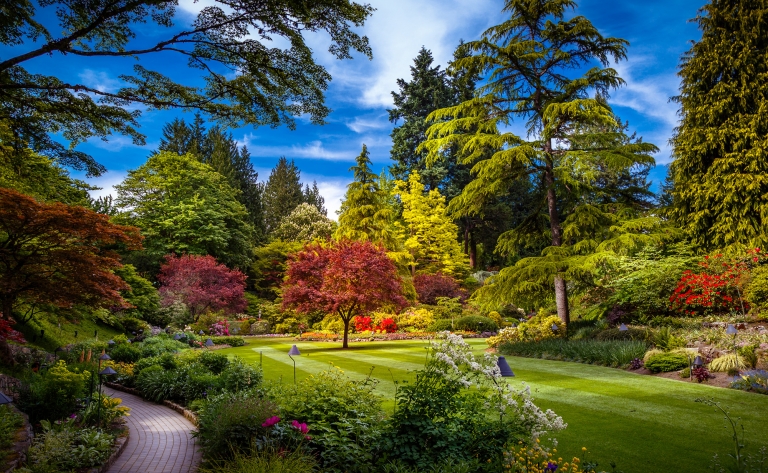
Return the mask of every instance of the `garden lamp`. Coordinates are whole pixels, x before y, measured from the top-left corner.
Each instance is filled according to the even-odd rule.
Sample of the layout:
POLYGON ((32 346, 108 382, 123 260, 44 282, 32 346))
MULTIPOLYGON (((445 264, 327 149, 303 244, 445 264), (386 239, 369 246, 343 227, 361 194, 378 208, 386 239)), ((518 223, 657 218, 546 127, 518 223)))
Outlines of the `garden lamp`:
POLYGON ((553 323, 551 327, 551 328, 553 332, 557 332, 559 329, 559 327, 555 324, 553 323))
POLYGON ((110 360, 111 358, 108 354, 104 353, 101 356, 100 354, 99 360, 106 361, 106 360, 110 360))
POLYGON ((625 332, 623 331, 628 331, 628 327, 623 323, 619 326, 619 331, 625 332))
POLYGON ((733 324, 728 324, 726 330, 726 334, 731 335, 735 335, 739 332, 733 324))
POLYGON ((289 357, 293 361, 294 369, 294 384, 296 384, 296 368, 295 361, 293 358, 294 354, 296 356, 300 356, 301 354, 299 350, 295 344, 291 347, 291 348, 288 353, 289 357))
POLYGON ((94 330, 94 338, 98 338, 98 330, 94 330))
POLYGON ((698 355, 694 358, 693 364, 694 368, 700 368, 703 366, 703 362, 702 358, 698 355))
POLYGON ((76 329, 74 332, 74 338, 76 339, 78 335, 78 331, 76 329))
POLYGON ((109 376, 117 374, 115 370, 110 367, 106 367, 105 369, 99 372, 99 400, 97 414, 97 425, 100 425, 100 413, 102 402, 102 390, 103 376, 109 376))
POLYGON ((113 347, 115 345, 115 341, 110 339, 107 343, 110 347, 113 347))
POLYGON ((502 377, 513 377, 515 376, 504 356, 499 356, 497 362, 497 366, 499 367, 500 371, 502 377))
POLYGON ((203 334, 204 336, 204 332, 202 329, 197 333, 202 336, 203 334))
POLYGON ((0 405, 8 404, 13 402, 13 399, 4 394, 5 393, 0 392, 0 405))
POLYGON ((180 334, 178 333, 176 333, 173 338, 173 339, 178 341, 179 340, 182 338, 180 334))
POLYGON ((210 347, 214 346, 214 343, 211 338, 208 338, 205 343, 205 346, 210 348, 210 347))

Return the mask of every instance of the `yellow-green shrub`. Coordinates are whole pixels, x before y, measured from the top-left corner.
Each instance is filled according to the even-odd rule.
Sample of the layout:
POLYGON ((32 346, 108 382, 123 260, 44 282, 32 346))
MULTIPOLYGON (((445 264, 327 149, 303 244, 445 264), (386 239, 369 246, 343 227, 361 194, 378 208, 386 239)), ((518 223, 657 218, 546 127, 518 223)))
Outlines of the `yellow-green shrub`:
POLYGON ((396 322, 399 329, 422 331, 431 325, 436 320, 433 312, 425 308, 410 308, 397 315, 390 315, 396 322))
POLYGON ((504 327, 505 323, 501 315, 496 311, 492 311, 486 316, 489 318, 493 320, 497 325, 500 328, 504 327))
POLYGON ((488 338, 487 343, 492 347, 496 347, 502 343, 522 341, 524 342, 533 341, 538 341, 557 338, 565 338, 566 334, 566 326, 556 315, 549 315, 542 311, 536 316, 525 322, 520 323, 517 327, 510 327, 500 330, 497 336, 488 338), (557 326, 557 330, 553 330, 553 326, 557 326))
POLYGON ((743 357, 735 354, 727 354, 714 359, 709 365, 709 370, 713 372, 727 372, 733 369, 739 370, 746 369, 747 367, 743 357))

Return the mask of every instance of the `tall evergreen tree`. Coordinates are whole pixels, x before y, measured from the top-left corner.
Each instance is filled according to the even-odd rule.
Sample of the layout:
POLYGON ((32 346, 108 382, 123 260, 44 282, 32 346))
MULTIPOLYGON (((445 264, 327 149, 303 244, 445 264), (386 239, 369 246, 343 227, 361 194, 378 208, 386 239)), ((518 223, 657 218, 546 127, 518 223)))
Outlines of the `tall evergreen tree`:
POLYGON ((313 181, 312 188, 307 184, 305 185, 303 193, 303 202, 309 204, 313 206, 317 209, 320 214, 327 216, 327 210, 324 205, 325 201, 324 197, 321 195, 316 181, 313 181))
POLYGON ((380 188, 378 176, 370 169, 371 163, 367 147, 363 145, 361 153, 356 159, 356 165, 350 168, 353 173, 353 181, 349 184, 339 212, 339 225, 335 233, 335 238, 339 240, 344 239, 366 241, 384 245, 388 249, 393 250, 397 245, 397 236, 393 225, 394 213, 392 208, 388 205, 389 197, 387 193, 380 188))
POLYGON ((695 19, 703 36, 683 57, 678 74, 681 79, 680 95, 674 98, 680 104, 681 122, 673 139, 674 157, 671 168, 674 183, 672 216, 697 246, 710 250, 729 248, 735 250, 756 246, 763 247, 768 243, 768 122, 766 112, 768 108, 768 64, 767 3, 761 0, 713 0, 700 10, 695 19))
POLYGON ((263 201, 265 229, 269 235, 279 226, 281 220, 288 215, 300 204, 304 201, 304 196, 302 186, 300 182, 300 172, 293 161, 289 163, 285 157, 281 157, 276 166, 272 170, 264 188, 263 201))
POLYGON ((178 155, 184 155, 190 151, 192 136, 192 130, 183 119, 176 118, 171 122, 165 124, 162 129, 162 135, 159 147, 159 151, 166 151, 174 153, 178 155))
POLYGON ((458 147, 466 164, 473 164, 474 180, 462 191, 462 199, 469 205, 487 195, 503 195, 514 182, 527 178, 534 186, 534 194, 544 197, 523 223, 500 238, 500 247, 512 253, 543 237, 541 223, 546 223, 548 244, 539 257, 525 259, 501 272, 492 285, 482 288, 482 295, 495 302, 515 302, 510 299, 532 290, 554 292, 558 315, 566 324, 570 319, 566 283, 573 269, 569 258, 575 254, 598 250, 600 240, 613 236, 599 231, 605 228, 616 229, 616 207, 583 204, 566 217, 561 212, 558 196, 591 187, 600 165, 617 170, 630 168, 637 163, 653 161, 647 154, 655 150, 653 145, 642 143, 616 144, 606 149, 590 144, 604 141, 601 135, 618 133, 596 129, 615 127, 616 122, 605 101, 608 91, 622 84, 615 70, 606 67, 610 58, 617 60, 625 58, 627 41, 616 38, 604 38, 587 18, 577 16, 565 21, 565 13, 577 5, 571 0, 506 0, 503 10, 510 18, 483 33, 482 39, 465 44, 472 55, 456 61, 453 67, 487 74, 487 79, 472 98, 457 106, 439 110, 429 116, 433 123, 424 146, 429 152, 429 160, 439 160, 447 149, 458 147), (499 129, 508 125, 515 118, 527 118, 528 139, 499 129), (572 72, 598 61, 605 67, 588 68, 580 78, 572 72), (588 235, 578 232, 589 227, 588 235))

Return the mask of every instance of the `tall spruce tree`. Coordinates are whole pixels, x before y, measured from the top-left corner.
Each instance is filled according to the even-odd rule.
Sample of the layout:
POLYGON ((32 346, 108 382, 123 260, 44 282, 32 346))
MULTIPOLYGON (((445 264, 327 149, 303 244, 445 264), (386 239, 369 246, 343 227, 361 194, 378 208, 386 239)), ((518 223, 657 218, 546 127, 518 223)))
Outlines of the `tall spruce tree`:
POLYGON ((283 218, 287 216, 300 204, 305 201, 302 186, 300 182, 300 172, 293 161, 288 162, 285 157, 281 157, 271 173, 264 187, 263 200, 265 229, 269 235, 276 230, 283 218))
POLYGON ((391 250, 397 247, 397 235, 393 225, 394 213, 392 207, 388 205, 389 199, 388 193, 380 188, 378 176, 370 169, 371 163, 367 147, 363 145, 361 153, 356 159, 356 165, 350 168, 353 173, 353 181, 349 184, 339 212, 338 227, 334 235, 337 240, 343 239, 367 241, 382 245, 391 250))
POLYGON ((316 181, 313 181, 312 188, 307 184, 305 185, 303 193, 303 202, 309 204, 313 206, 317 209, 319 213, 327 217, 327 210, 324 205, 325 201, 324 197, 321 195, 316 181))
POLYGON ((680 95, 674 98, 680 105, 681 122, 672 141, 674 149, 671 171, 674 180, 672 216, 696 245, 707 250, 718 249, 738 250, 747 247, 764 247, 768 242, 768 122, 766 112, 768 108, 768 62, 765 58, 768 54, 768 4, 761 0, 713 0, 700 10, 696 18, 702 37, 682 58, 678 75, 681 79, 680 95))
POLYGON ((615 170, 628 169, 637 163, 653 162, 648 154, 657 148, 647 143, 624 143, 620 139, 607 149, 594 144, 610 142, 599 135, 615 135, 617 123, 605 101, 608 91, 623 83, 614 70, 607 67, 609 59, 625 59, 626 41, 602 36, 589 20, 581 16, 565 19, 566 11, 577 6, 573 0, 506 0, 503 11, 510 15, 506 21, 485 31, 481 40, 465 44, 472 55, 455 61, 454 68, 484 73, 488 78, 472 98, 457 106, 438 110, 429 116, 433 123, 427 134, 429 139, 424 145, 432 162, 441 159, 445 151, 458 146, 465 164, 473 164, 474 180, 464 188, 461 198, 469 205, 488 195, 499 195, 509 191, 509 186, 520 179, 529 179, 541 201, 520 225, 500 237, 499 246, 510 253, 518 252, 533 240, 542 240, 542 223, 546 224, 548 244, 539 257, 525 258, 512 267, 504 268, 492 284, 481 289, 481 296, 495 303, 510 302, 532 291, 553 291, 558 314, 566 324, 570 320, 566 281, 577 269, 573 256, 605 248, 599 241, 613 238, 620 219, 615 207, 586 204, 574 208, 571 216, 561 214, 558 196, 588 190, 602 166, 615 170), (528 130, 527 138, 500 129, 516 118, 525 118, 528 130), (591 65, 580 77, 572 72, 591 65))

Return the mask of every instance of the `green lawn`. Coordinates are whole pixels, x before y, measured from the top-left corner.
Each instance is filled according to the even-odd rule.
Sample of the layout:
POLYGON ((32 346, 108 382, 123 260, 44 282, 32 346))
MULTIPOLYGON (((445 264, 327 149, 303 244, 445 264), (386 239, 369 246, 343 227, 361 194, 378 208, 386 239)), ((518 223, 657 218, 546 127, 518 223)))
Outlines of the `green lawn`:
MULTIPOLYGON (((581 456, 581 446, 589 447, 587 459, 599 462, 601 467, 610 470, 609 463, 615 461, 618 469, 628 473, 707 472, 713 453, 723 456, 731 451, 732 443, 723 418, 711 407, 693 401, 697 398, 713 398, 744 421, 748 450, 754 451, 757 445, 768 445, 765 427, 768 423, 768 396, 646 376, 609 368, 566 362, 509 357, 509 363, 517 376, 509 381, 518 386, 525 382, 530 386, 537 404, 555 411, 570 425, 557 435, 560 446, 557 451, 565 458, 581 456)), ((373 368, 372 376, 379 380, 378 391, 385 399, 385 408, 392 410, 396 382, 413 379, 413 372, 421 368, 425 360, 427 342, 415 341, 352 343, 349 350, 342 350, 340 343, 297 342, 292 339, 248 339, 248 345, 221 351, 258 364, 262 353, 265 379, 293 382, 293 364, 287 353, 293 343, 297 345, 303 355, 295 357, 298 380, 334 365, 353 378, 365 378, 373 368)), ((486 347, 484 340, 472 339, 468 341, 479 355, 486 347)))
POLYGON ((94 338, 95 331, 100 340, 106 340, 118 334, 123 332, 101 322, 85 319, 76 323, 64 322, 59 326, 46 321, 33 321, 15 324, 14 328, 22 333, 30 346, 35 346, 53 352, 56 348, 90 338, 94 338), (42 339, 40 335, 41 328, 44 332, 42 339))

